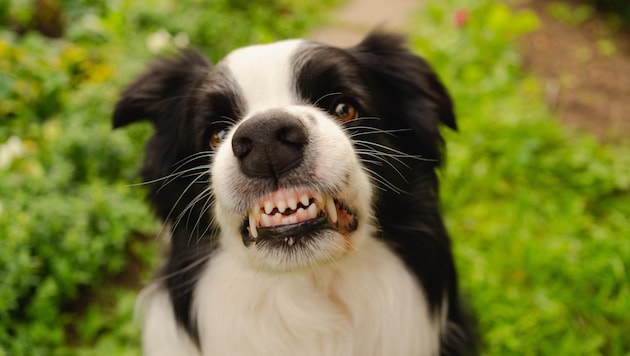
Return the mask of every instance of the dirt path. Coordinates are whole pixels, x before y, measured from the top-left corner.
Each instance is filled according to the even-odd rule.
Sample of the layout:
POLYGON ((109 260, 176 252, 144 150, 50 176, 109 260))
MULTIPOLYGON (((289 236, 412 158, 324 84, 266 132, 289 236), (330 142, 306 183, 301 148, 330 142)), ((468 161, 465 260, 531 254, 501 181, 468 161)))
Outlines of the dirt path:
POLYGON ((418 8, 421 3, 417 0, 351 0, 344 5, 334 10, 328 25, 317 29, 310 34, 309 38, 329 44, 339 46, 349 46, 357 43, 371 30, 376 27, 381 27, 385 29, 392 30, 404 31, 408 15, 418 8))
MULTIPOLYGON (((534 10, 541 20, 541 27, 536 31, 521 40, 525 69, 541 80, 545 88, 545 99, 548 105, 564 124, 570 127, 592 132, 604 141, 623 142, 630 143, 630 33, 612 31, 604 23, 601 16, 596 15, 580 24, 568 24, 550 14, 549 2, 545 0, 529 0, 524 7, 534 10)), ((565 3, 574 11, 578 8, 576 2, 565 3)))

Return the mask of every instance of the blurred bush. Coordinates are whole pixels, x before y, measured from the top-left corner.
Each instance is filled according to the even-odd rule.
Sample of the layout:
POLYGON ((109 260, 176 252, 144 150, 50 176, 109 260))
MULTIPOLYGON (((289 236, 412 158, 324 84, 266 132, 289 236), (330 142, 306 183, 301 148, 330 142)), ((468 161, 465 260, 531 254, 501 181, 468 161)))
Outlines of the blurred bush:
POLYGON ((133 294, 117 287, 104 289, 101 283, 128 272, 128 262, 151 263, 155 251, 134 237, 156 233, 158 226, 143 199, 143 190, 132 185, 150 126, 141 124, 115 132, 111 131, 110 116, 118 93, 152 55, 174 51, 191 43, 199 47, 215 60, 232 48, 251 42, 264 42, 298 35, 312 23, 323 6, 319 1, 268 0, 254 3, 241 0, 220 0, 209 2, 192 0, 108 1, 11 0, 0 3, 0 237, 0 355, 26 355, 71 354, 97 345, 94 352, 104 354, 137 354, 137 332, 131 323, 133 294))
POLYGON ((486 353, 490 355, 626 355, 630 349, 630 258, 630 214, 630 148, 599 143, 586 133, 572 132, 560 125, 543 104, 543 89, 540 83, 523 72, 517 45, 519 36, 535 29, 539 22, 531 11, 513 12, 502 2, 489 0, 447 0, 427 4, 412 30, 414 47, 432 62, 455 98, 460 132, 447 132, 448 164, 443 174, 442 194, 447 224, 452 234, 464 293, 469 295, 480 321, 486 353))

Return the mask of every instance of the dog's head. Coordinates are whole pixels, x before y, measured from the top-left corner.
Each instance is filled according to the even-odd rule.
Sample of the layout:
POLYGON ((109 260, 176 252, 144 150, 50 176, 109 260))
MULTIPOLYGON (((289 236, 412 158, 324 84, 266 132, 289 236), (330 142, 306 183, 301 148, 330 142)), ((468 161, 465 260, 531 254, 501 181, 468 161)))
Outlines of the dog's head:
POLYGON ((156 130, 147 147, 143 177, 152 186, 150 197, 162 219, 173 226, 175 248, 184 249, 207 241, 216 243, 256 268, 279 270, 299 269, 338 259, 360 247, 363 240, 413 212, 421 224, 423 210, 410 205, 424 199, 434 205, 437 187, 433 169, 439 164, 442 139, 438 130, 439 122, 455 129, 455 122, 451 101, 444 87, 424 60, 410 53, 397 36, 375 33, 353 48, 341 49, 303 40, 292 40, 243 48, 233 52, 213 67, 197 52, 189 51, 176 58, 156 61, 125 90, 114 113, 114 126, 119 127, 140 119, 150 119, 156 130))

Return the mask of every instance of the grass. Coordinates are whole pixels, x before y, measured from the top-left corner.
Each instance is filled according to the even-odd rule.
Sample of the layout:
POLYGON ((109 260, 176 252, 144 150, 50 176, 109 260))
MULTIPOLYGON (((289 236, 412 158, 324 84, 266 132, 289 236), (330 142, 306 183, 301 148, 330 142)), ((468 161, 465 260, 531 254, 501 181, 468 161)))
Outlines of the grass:
POLYGON ((630 351, 630 258, 630 147, 626 145, 610 145, 598 142, 588 134, 572 131, 561 126, 543 105, 541 84, 523 72, 515 40, 521 35, 536 28, 537 18, 530 12, 514 13, 501 3, 483 0, 430 2, 415 19, 411 29, 413 46, 433 63, 454 96, 458 113, 460 133, 447 132, 448 166, 443 172, 442 196, 448 227, 454 239, 462 286, 477 313, 484 338, 484 353, 491 355, 627 355, 630 351), (466 22, 458 24, 452 21, 455 13, 465 13, 466 22))

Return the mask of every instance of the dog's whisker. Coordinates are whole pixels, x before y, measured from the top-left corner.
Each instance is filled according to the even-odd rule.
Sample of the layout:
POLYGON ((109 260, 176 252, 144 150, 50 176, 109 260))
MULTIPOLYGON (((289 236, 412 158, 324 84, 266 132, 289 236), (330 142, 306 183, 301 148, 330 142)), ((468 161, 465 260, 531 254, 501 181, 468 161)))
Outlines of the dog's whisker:
POLYGON ((163 274, 157 277, 153 278, 153 281, 161 282, 177 276, 183 273, 187 272, 201 264, 205 263, 210 257, 209 255, 200 256, 196 261, 187 264, 182 268, 175 271, 167 274, 163 274))
POLYGON ((195 180, 197 184, 198 179, 207 175, 207 169, 210 167, 199 166, 179 172, 175 175, 171 176, 168 180, 164 181, 157 190, 157 193, 159 193, 167 186, 179 178, 186 177, 193 177, 198 176, 195 180), (197 173, 192 173, 198 170, 203 170, 197 173))
POLYGON ((353 126, 347 126, 347 125, 366 120, 381 120, 381 118, 372 116, 359 116, 361 117, 357 117, 344 122, 344 128, 349 129, 353 128, 351 127, 353 126))
POLYGON ((362 136, 380 134, 385 134, 394 137, 399 137, 395 134, 401 132, 405 132, 412 131, 409 129, 394 129, 386 130, 378 128, 366 126, 354 126, 346 129, 346 131, 349 131, 349 137, 352 138, 362 136))
MULTIPOLYGON (((369 141, 361 140, 352 140, 355 144, 374 149, 374 147, 381 148, 393 152, 393 154, 389 154, 390 156, 394 156, 402 158, 407 158, 415 160, 431 162, 437 162, 437 159, 428 158, 418 155, 413 155, 406 153, 394 148, 378 143, 369 141)), ((380 151, 376 150, 379 152, 386 153, 381 151, 380 151)))
POLYGON ((210 196, 210 188, 207 188, 190 201, 184 208, 180 214, 176 218, 174 225, 174 229, 176 229, 185 215, 188 215, 185 227, 187 228, 191 214, 187 214, 188 212, 192 212, 192 208, 199 202, 204 199, 210 196))
POLYGON ((183 166, 197 159, 203 158, 203 156, 207 156, 209 159, 214 153, 215 152, 209 150, 205 150, 190 155, 178 161, 172 165, 173 167, 177 166, 174 170, 176 171, 183 166))
POLYGON ((382 184, 394 192, 398 194, 409 194, 408 192, 398 187, 392 183, 387 179, 375 171, 366 167, 363 167, 370 175, 374 180, 382 184))
POLYGON ((237 123, 237 120, 228 116, 223 115, 219 117, 226 120, 227 121, 217 121, 219 122, 226 123, 226 122, 232 125, 237 123))
MULTIPOLYGON (((396 167, 388 160, 391 159, 407 169, 411 169, 411 167, 399 157, 396 155, 389 154, 378 151, 371 148, 366 148, 364 149, 357 149, 357 153, 360 155, 365 155, 370 156, 388 164, 393 168, 398 171, 397 167, 396 167)), ((407 157, 401 157, 404 158, 409 158, 407 157)))
MULTIPOLYGON (((171 216, 174 211, 174 210, 178 205, 181 200, 191 188, 195 183, 196 181, 204 176, 204 174, 200 174, 197 178, 192 180, 180 194, 179 196, 171 208, 165 219, 165 221, 170 221, 171 216)), ((175 227, 173 227, 173 232, 175 229, 175 227)))
POLYGON ((187 172, 183 171, 185 172, 175 172, 165 176, 158 178, 146 181, 139 183, 130 184, 129 186, 143 186, 148 185, 172 178, 176 178, 187 172))
MULTIPOLYGON (((210 215, 209 212, 212 207, 214 204, 214 198, 211 190, 209 189, 210 190, 208 198, 203 205, 200 213, 194 226, 193 227, 192 231, 196 231, 199 227, 203 218, 210 215)), ((201 237, 208 231, 209 227, 209 224, 204 231, 200 234, 198 234, 198 237, 196 243, 198 243, 201 237)))
POLYGON ((328 97, 332 96, 343 95, 343 93, 341 92, 333 92, 324 95, 317 99, 313 104, 315 106, 322 100, 328 97))
MULTIPOLYGON (((407 183, 408 183, 408 181, 404 174, 396 167, 393 163, 386 159, 387 157, 388 156, 383 156, 376 154, 373 152, 359 152, 359 154, 362 154, 370 156, 380 160, 380 161, 385 163, 389 165, 392 169, 394 169, 401 178, 407 183)), ((410 167, 395 157, 394 159, 404 166, 409 169, 410 167)), ((367 160, 361 160, 365 162, 367 160)))

